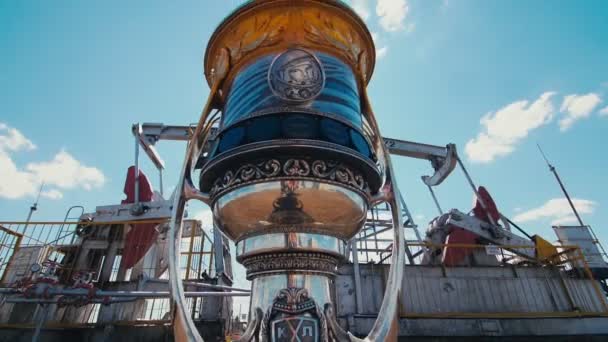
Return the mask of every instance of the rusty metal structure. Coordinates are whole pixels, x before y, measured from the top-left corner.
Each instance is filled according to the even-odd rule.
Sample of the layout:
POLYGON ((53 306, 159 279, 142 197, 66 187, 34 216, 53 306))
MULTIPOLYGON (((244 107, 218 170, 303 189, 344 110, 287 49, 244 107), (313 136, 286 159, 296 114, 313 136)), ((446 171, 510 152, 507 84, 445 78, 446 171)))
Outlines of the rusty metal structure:
POLYGON ((219 341, 234 337, 241 341, 382 341, 504 337, 523 340, 532 336, 582 337, 602 339, 608 337, 608 290, 603 277, 608 271, 603 250, 589 226, 555 227, 559 245, 527 232, 503 215, 485 187, 476 186, 453 145, 436 146, 382 137, 366 89, 375 65, 375 46, 369 30, 350 7, 338 0, 258 0, 246 2, 220 23, 207 45, 203 69, 211 91, 197 125, 181 126, 147 123, 132 125, 135 142, 134 166, 128 169, 124 192, 127 198, 119 204, 103 205, 86 214, 83 207, 71 207, 60 222, 0 222, 0 341, 56 341, 68 338, 79 340, 219 341), (433 174, 423 177, 439 213, 421 234, 395 181, 391 155, 430 161, 433 174), (476 201, 469 213, 454 209, 445 212, 434 191, 459 166, 476 201), (174 193, 166 198, 163 189, 164 162, 154 146, 165 139, 186 143, 184 160, 174 193), (139 167, 141 149, 159 172, 159 192, 139 167), (186 210, 189 201, 203 203, 212 211, 208 221, 188 217, 186 210), (236 288, 232 259, 243 265, 251 288, 236 288), (249 312, 235 319, 234 297, 249 297, 249 312))

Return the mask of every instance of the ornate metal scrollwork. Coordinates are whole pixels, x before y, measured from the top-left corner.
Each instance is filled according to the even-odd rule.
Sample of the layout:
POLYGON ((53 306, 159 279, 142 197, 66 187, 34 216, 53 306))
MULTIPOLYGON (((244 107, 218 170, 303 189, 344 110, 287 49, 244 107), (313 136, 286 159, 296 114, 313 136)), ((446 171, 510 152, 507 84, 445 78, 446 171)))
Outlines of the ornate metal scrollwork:
POLYGON ((308 176, 310 173, 310 167, 306 161, 294 159, 290 159, 285 162, 283 168, 283 172, 288 176, 308 176))
POLYGON ((304 159, 288 159, 284 161, 280 161, 276 159, 271 159, 255 163, 248 163, 239 167, 236 171, 230 170, 225 171, 224 175, 216 179, 211 189, 210 194, 212 198, 228 190, 241 185, 256 181, 295 177, 300 178, 309 178, 317 180, 325 180, 339 183, 353 187, 360 191, 368 192, 368 185, 363 175, 344 164, 339 162, 329 160, 315 160, 311 162, 304 159))
POLYGON ((265 272, 293 270, 305 270, 313 272, 335 273, 338 263, 337 258, 325 254, 317 253, 273 253, 271 254, 264 254, 250 257, 243 260, 243 264, 246 268, 248 278, 253 275, 265 272))
POLYGON ((314 161, 312 164, 312 171, 314 176, 317 177, 345 183, 360 189, 366 189, 366 184, 364 178, 361 174, 356 173, 351 169, 340 163, 329 161, 330 162, 318 161, 314 161))
POLYGON ((279 175, 281 171, 281 165, 279 161, 275 159, 272 159, 255 164, 248 163, 240 167, 235 171, 229 170, 225 172, 223 177, 217 179, 214 183, 210 193, 212 197, 221 191, 232 187, 238 184, 244 183, 249 181, 267 178, 271 178, 279 175))

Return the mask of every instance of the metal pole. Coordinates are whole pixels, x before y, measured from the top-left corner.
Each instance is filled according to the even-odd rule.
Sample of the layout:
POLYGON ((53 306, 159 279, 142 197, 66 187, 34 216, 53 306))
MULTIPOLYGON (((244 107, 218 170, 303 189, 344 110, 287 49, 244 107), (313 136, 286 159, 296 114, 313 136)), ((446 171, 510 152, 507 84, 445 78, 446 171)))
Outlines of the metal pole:
MULTIPOLYGON (((251 291, 250 289, 238 288, 233 287, 229 286, 201 283, 190 281, 183 281, 183 284, 197 287, 206 288, 217 289, 221 290, 234 291, 250 293, 251 291)), ((149 279, 144 282, 163 283, 168 283, 168 280, 160 279, 149 279)), ((0 293, 2 293, 1 290, 0 293)))
POLYGON ((358 314, 363 312, 363 309, 361 287, 360 271, 358 257, 357 239, 353 238, 351 241, 351 249, 353 256, 354 275, 355 291, 356 306, 356 310, 358 314))
POLYGON ((161 197, 165 198, 164 197, 164 193, 163 178, 163 170, 159 168, 159 183, 161 197))
POLYGON ((33 342, 37 342, 39 339, 40 334, 42 327, 45 323, 47 314, 49 310, 49 306, 48 304, 46 305, 38 305, 39 307, 42 306, 42 311, 40 315, 40 317, 36 325, 36 328, 31 341, 33 342))
POLYGON ((566 197, 568 202, 576 217, 580 225, 581 226, 585 226, 569 195, 557 172, 555 166, 551 165, 544 153, 539 144, 537 144, 537 146, 540 152, 547 164, 550 170, 554 175, 559 184, 561 189, 566 197))
MULTIPOLYGON (((58 304, 60 300, 56 299, 46 299, 28 298, 24 298, 21 297, 17 298, 10 298, 6 299, 5 303, 27 303, 32 304, 30 303, 39 304, 58 304)), ((126 303, 135 301, 138 299, 135 297, 127 297, 123 298, 115 298, 110 300, 100 299, 93 299, 89 300, 89 304, 107 304, 126 303)))
MULTIPOLYGON (((44 185, 44 182, 42 182, 36 200, 30 208, 30 210, 27 217, 26 222, 24 226, 23 232, 22 232, 25 236, 25 233, 26 231, 34 211, 36 212, 39 199, 44 185)), ((18 233, 20 232, 18 231, 17 231, 18 233)))
POLYGON ((427 185, 428 188, 431 194, 435 204, 439 212, 439 215, 441 215, 444 213, 442 209, 434 192, 434 191, 430 185, 427 185))
MULTIPOLYGON (((135 165, 134 174, 135 182, 134 186, 135 194, 135 204, 139 204, 139 143, 137 135, 135 137, 135 165)), ((138 125, 138 130, 140 129, 138 125)))
MULTIPOLYGON (((162 298, 170 296, 170 292, 166 291, 95 291, 95 297, 127 297, 150 298, 162 298)), ((186 297, 220 297, 243 296, 250 296, 250 293, 242 292, 220 292, 198 291, 193 291, 189 292, 184 292, 186 297)), ((49 296, 89 296, 90 294, 89 290, 85 289, 63 289, 59 290, 51 290, 47 291, 49 296)))

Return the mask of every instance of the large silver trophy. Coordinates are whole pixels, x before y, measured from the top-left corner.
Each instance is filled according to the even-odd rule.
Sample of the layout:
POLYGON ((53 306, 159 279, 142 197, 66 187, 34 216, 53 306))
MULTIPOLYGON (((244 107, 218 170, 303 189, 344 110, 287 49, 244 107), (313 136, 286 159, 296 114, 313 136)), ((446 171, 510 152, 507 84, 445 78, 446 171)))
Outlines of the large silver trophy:
MULTIPOLYGON (((252 288, 249 325, 242 341, 359 341, 355 337, 341 329, 335 318, 332 279, 340 262, 347 259, 347 244, 362 228, 370 207, 382 202, 388 202, 392 210, 394 227, 402 227, 397 190, 389 157, 367 98, 366 89, 375 61, 375 50, 372 38, 364 23, 350 8, 339 1, 315 0, 261 0, 249 2, 239 8, 221 23, 211 38, 205 56, 205 74, 212 90, 197 127, 189 143, 174 205, 170 251, 170 280, 175 310, 174 332, 177 341, 202 341, 187 310, 179 270, 179 246, 184 208, 187 200, 201 200, 212 208, 215 226, 236 243, 237 260, 245 266, 252 288), (213 125, 219 126, 211 145, 208 140, 213 125), (201 172, 198 182, 194 182, 193 173, 199 167, 201 172)), ((396 341, 396 317, 404 260, 404 240, 401 229, 395 229, 391 270, 379 316, 366 341, 396 341)))

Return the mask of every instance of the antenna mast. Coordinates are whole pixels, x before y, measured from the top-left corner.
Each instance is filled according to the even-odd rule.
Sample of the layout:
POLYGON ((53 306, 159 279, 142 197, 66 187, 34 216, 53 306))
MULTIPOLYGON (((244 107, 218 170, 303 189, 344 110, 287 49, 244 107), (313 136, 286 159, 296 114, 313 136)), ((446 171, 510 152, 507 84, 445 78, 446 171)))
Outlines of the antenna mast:
POLYGON ((551 172, 553 173, 561 188, 561 189, 566 197, 570 206, 574 213, 580 225, 581 226, 585 226, 569 195, 557 172, 556 168, 550 163, 543 151, 540 145, 537 142, 537 146, 540 152, 548 166, 551 172))
POLYGON ((44 182, 42 182, 36 200, 30 208, 30 210, 28 216, 26 220, 26 223, 29 223, 33 214, 33 212, 37 210, 37 207, 40 196, 44 185, 44 182))

